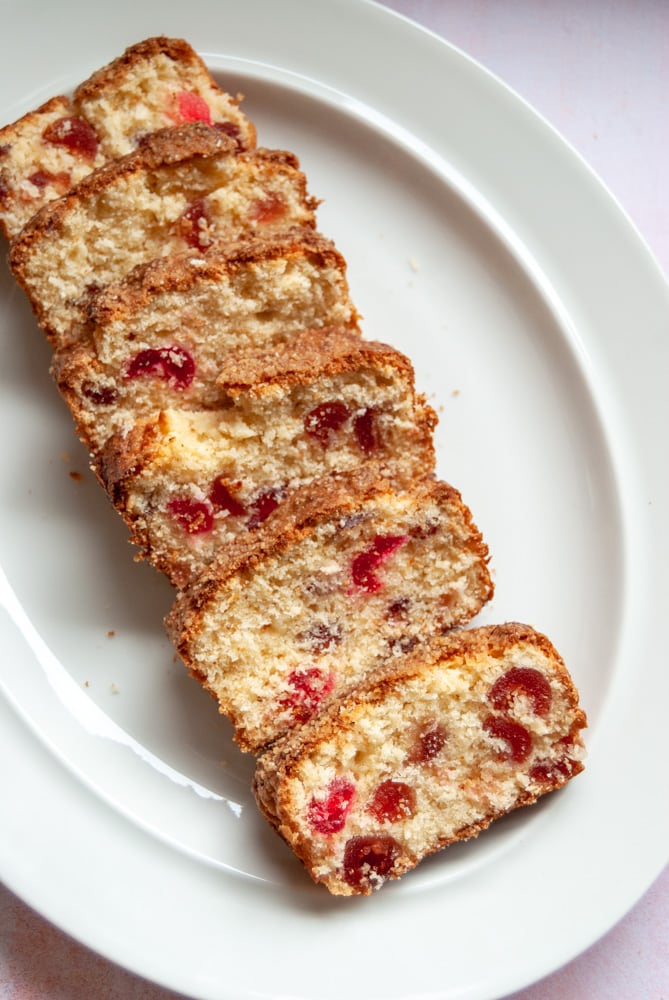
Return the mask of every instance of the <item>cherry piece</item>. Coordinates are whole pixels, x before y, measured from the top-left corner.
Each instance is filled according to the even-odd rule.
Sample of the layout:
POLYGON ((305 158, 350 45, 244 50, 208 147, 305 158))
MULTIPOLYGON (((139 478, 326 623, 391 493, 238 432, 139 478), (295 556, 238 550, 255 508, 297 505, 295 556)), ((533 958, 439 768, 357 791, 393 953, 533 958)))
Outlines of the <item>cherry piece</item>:
POLYGON ((305 722, 316 710, 325 697, 332 691, 335 685, 334 675, 330 672, 326 672, 317 668, 313 667, 304 669, 297 669, 291 672, 287 679, 293 690, 280 700, 280 706, 291 709, 295 722, 305 722))
POLYGON ((548 761, 550 760, 538 761, 532 766, 529 772, 530 779, 539 783, 551 785, 563 783, 571 777, 574 772, 576 761, 570 758, 565 758, 562 760, 548 761))
POLYGON ((492 736, 507 743, 509 750, 500 752, 500 759, 510 759, 518 763, 525 761, 531 752, 532 746, 532 737, 526 728, 503 716, 487 716, 482 723, 484 730, 492 736))
POLYGON ((545 675, 537 669, 528 667, 513 667, 500 676, 493 684, 488 694, 488 699, 495 709, 502 711, 507 711, 512 707, 515 693, 520 693, 526 695, 532 703, 534 713, 540 716, 545 716, 550 709, 552 700, 552 693, 550 685, 545 675))
POLYGON ((446 729, 436 720, 424 723, 420 729, 407 758, 409 763, 425 764, 433 760, 441 751, 447 742, 448 737, 446 729))
POLYGON ((261 223, 273 222, 285 215, 287 208, 285 201, 278 193, 270 193, 266 197, 256 200, 251 207, 249 211, 249 218, 254 221, 261 223))
POLYGON ((351 570, 354 584, 361 589, 369 593, 377 592, 382 589, 383 583, 376 575, 374 571, 385 562, 400 548, 408 542, 408 536, 377 535, 370 547, 353 559, 351 570))
POLYGON ((356 439, 359 446, 365 453, 370 454, 378 450, 380 446, 375 418, 376 414, 374 409, 368 408, 360 415, 355 418, 353 428, 356 439))
POLYGON ((236 144, 237 149, 243 149, 240 126, 235 123, 230 121, 218 122, 213 124, 214 129, 234 140, 236 144))
POLYGON ((82 382, 81 389, 82 394, 93 403, 97 405, 108 406, 113 404, 119 399, 119 391, 113 386, 102 386, 90 381, 82 382))
POLYGON ((356 792, 354 784, 348 779, 343 777, 339 777, 332 780, 328 787, 325 798, 321 799, 312 798, 307 808, 307 821, 314 831, 324 835, 330 835, 343 829, 354 803, 356 792))
POLYGON ((387 608, 385 612, 385 618, 390 621, 399 621, 403 622, 407 621, 409 608, 411 603, 409 597, 403 597, 391 603, 387 608))
POLYGON ((176 226, 179 234, 192 249, 205 250, 212 244, 213 240, 210 232, 213 222, 207 202, 203 199, 197 199, 185 210, 177 221, 176 226))
POLYGON ((255 528, 269 517, 272 512, 278 507, 284 495, 283 489, 270 489, 259 494, 255 498, 250 506, 250 515, 247 524, 249 529, 255 528))
POLYGON ((209 107, 204 99, 195 93, 186 91, 181 91, 176 93, 175 97, 176 113, 172 113, 171 117, 181 123, 201 121, 211 125, 211 113, 209 107))
POLYGON ((46 127, 42 134, 42 138, 49 143, 66 148, 71 152, 90 160, 94 159, 98 150, 98 138, 91 124, 83 118, 75 116, 67 116, 53 122, 46 127))
POLYGON ((419 640, 417 636, 402 636, 388 641, 388 646, 389 650, 392 655, 401 655, 409 652, 418 644, 419 640))
POLYGON ((324 653, 333 651, 342 641, 342 632, 341 628, 338 624, 334 623, 317 622, 301 633, 298 637, 311 652, 315 655, 320 655, 324 653))
POLYGON ((168 510, 177 521, 182 529, 189 534, 193 535, 206 533, 213 528, 213 511, 207 503, 186 498, 175 498, 168 503, 168 510))
POLYGON ((304 429, 307 434, 317 439, 324 448, 328 446, 331 434, 341 428, 350 416, 348 408, 342 401, 335 400, 325 402, 320 404, 306 414, 304 418, 304 429))
POLYGON ((125 377, 131 379, 146 376, 155 376, 171 383, 174 388, 180 390, 186 389, 193 380, 195 372, 195 363, 191 355, 183 348, 175 345, 170 347, 160 348, 148 348, 138 353, 127 366, 125 377))
POLYGON ((401 852, 400 846, 394 838, 384 835, 355 836, 348 840, 345 846, 343 864, 343 878, 350 885, 358 887, 377 887, 392 870, 401 852))
POLYGON ((414 814, 416 805, 416 794, 414 789, 408 784, 391 780, 386 780, 378 786, 371 800, 365 809, 380 822, 396 822, 403 819, 409 818, 414 814))
POLYGON ((217 477, 213 482, 209 494, 209 499, 216 510, 225 510, 232 516, 241 516, 245 514, 245 509, 241 503, 232 495, 223 477, 217 477))
POLYGON ((55 187, 64 191, 69 188, 71 179, 69 172, 59 172, 55 174, 49 171, 43 170, 37 170, 26 179, 38 189, 42 190, 51 184, 55 187))

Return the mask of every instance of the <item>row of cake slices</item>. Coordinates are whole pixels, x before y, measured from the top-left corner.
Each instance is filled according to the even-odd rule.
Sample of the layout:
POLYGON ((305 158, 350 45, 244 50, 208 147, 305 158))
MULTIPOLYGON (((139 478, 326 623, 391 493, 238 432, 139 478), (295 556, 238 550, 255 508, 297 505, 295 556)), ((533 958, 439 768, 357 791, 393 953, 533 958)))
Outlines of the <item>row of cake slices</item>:
POLYGON ((487 548, 458 492, 434 478, 433 411, 416 389, 409 359, 391 347, 362 339, 342 256, 316 229, 316 206, 293 154, 255 148, 255 130, 185 42, 155 38, 136 46, 76 90, 73 100, 58 98, 0 132, 0 215, 12 242, 9 262, 54 350, 53 371, 98 475, 142 552, 181 589, 167 628, 184 660, 233 723, 239 745, 261 756, 255 790, 262 809, 316 879, 337 893, 367 893, 449 841, 472 835, 504 812, 562 784, 581 769, 583 714, 563 663, 545 638, 520 625, 448 635, 472 619, 492 596, 487 548))

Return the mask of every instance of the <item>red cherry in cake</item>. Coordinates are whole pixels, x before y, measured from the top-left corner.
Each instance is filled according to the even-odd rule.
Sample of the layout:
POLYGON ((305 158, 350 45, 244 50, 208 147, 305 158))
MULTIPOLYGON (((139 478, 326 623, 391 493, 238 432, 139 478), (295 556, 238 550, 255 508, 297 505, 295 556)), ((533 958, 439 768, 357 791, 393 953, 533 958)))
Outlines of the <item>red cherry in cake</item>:
POLYGON ((325 449, 328 445, 331 435, 342 427, 350 417, 349 408, 340 400, 332 400, 320 404, 306 414, 304 418, 304 428, 306 433, 315 438, 325 449))
POLYGON ((361 414, 355 418, 353 426, 354 434, 358 444, 362 451, 367 454, 371 454, 379 449, 380 445, 376 423, 376 415, 373 408, 368 408, 361 414))
POLYGON ((301 642, 308 648, 310 652, 317 656, 330 652, 340 644, 342 640, 342 631, 341 626, 335 623, 316 622, 298 636, 301 642))
POLYGON ((246 512, 244 507, 233 495, 223 477, 217 477, 213 482, 209 494, 209 500, 217 511, 226 511, 232 516, 243 516, 246 512))
POLYGON ((97 405, 106 406, 112 405, 117 402, 119 395, 118 390, 113 386, 109 386, 99 385, 94 382, 86 381, 81 384, 81 391, 83 395, 93 403, 97 405))
POLYGON ((421 726, 409 752, 407 759, 409 763, 426 764, 433 760, 441 751, 448 741, 448 735, 446 730, 437 720, 426 722, 421 726))
POLYGON ((236 144, 237 149, 242 149, 243 145, 240 126, 235 123, 230 121, 224 122, 217 122, 213 124, 214 129, 227 136, 233 140, 236 144))
POLYGON ((249 211, 249 218, 253 221, 261 223, 267 223, 276 221, 286 214, 287 207, 283 198, 277 193, 272 192, 254 202, 249 211))
POLYGON ((541 784, 561 784, 566 781, 572 776, 577 762, 568 757, 561 760, 547 760, 537 761, 532 767, 529 772, 530 779, 541 784))
POLYGON ((345 846, 343 862, 343 878, 348 884, 356 887, 367 886, 371 887, 378 886, 384 878, 390 874, 401 852, 400 846, 394 838, 386 835, 368 835, 354 837, 348 840, 345 846))
POLYGON ((211 125, 211 114, 209 106, 204 99, 195 93, 187 91, 181 91, 173 95, 173 104, 170 110, 170 117, 178 123, 196 122, 201 121, 211 125))
POLYGON ((188 498, 175 498, 168 503, 168 510, 186 533, 193 535, 203 534, 211 530, 213 526, 213 512, 209 504, 188 498))
POLYGON ((312 716, 325 697, 333 690, 335 683, 334 675, 330 672, 314 667, 292 670, 287 679, 292 690, 280 699, 280 705, 291 710, 293 718, 296 722, 304 722, 312 716))
POLYGON ((68 190, 71 184, 71 178, 69 173, 64 171, 55 174, 49 171, 39 169, 26 178, 32 185, 41 190, 50 185, 54 187, 59 191, 63 193, 68 190))
POLYGON ((396 822, 403 819, 409 818, 414 814, 416 805, 416 794, 414 789, 406 783, 392 780, 386 780, 377 787, 371 800, 365 810, 380 822, 396 822))
POLYGON ((214 242, 211 233, 213 221, 209 207, 205 199, 198 199, 192 203, 182 214, 176 223, 179 236, 184 239, 188 246, 197 250, 205 250, 214 242))
POLYGON ((49 124, 42 133, 42 138, 50 144, 63 147, 73 153, 90 160, 94 159, 98 150, 98 138, 91 124, 83 118, 76 116, 66 116, 49 124))
POLYGON ((546 716, 550 709, 552 700, 552 693, 550 685, 545 675, 539 670, 529 667, 513 667, 500 676, 493 684, 488 694, 488 699, 495 709, 502 711, 507 711, 512 707, 515 694, 523 694, 531 701, 534 713, 540 716, 546 716))
POLYGON ((485 731, 491 736, 503 741, 507 744, 508 750, 500 751, 500 759, 510 759, 517 763, 521 763, 527 759, 532 749, 532 738, 528 730, 519 724, 505 717, 492 715, 485 718, 482 724, 485 731))
POLYGON ((375 593, 382 589, 384 583, 375 575, 375 570, 388 560, 397 550, 407 543, 409 536, 377 535, 370 547, 354 558, 351 567, 352 580, 355 586, 369 593, 375 593))
POLYGON ((408 597, 404 597, 398 599, 390 604, 385 611, 385 618, 389 621, 403 622, 407 621, 411 602, 408 597))
POLYGON ((148 376, 158 377, 168 382, 177 390, 184 390, 192 383, 195 373, 195 362, 190 353, 178 345, 161 348, 148 348, 140 352, 131 360, 126 369, 125 378, 132 379, 148 376))
POLYGON ((250 529, 255 528, 268 518, 273 511, 278 507, 284 495, 284 490, 277 488, 262 492, 255 497, 249 508, 250 515, 247 524, 250 529))
POLYGON ((307 822, 315 832, 325 835, 329 835, 339 832, 345 826, 348 815, 353 807, 356 794, 355 785, 348 779, 341 776, 332 780, 328 787, 324 798, 312 798, 307 808, 307 822))

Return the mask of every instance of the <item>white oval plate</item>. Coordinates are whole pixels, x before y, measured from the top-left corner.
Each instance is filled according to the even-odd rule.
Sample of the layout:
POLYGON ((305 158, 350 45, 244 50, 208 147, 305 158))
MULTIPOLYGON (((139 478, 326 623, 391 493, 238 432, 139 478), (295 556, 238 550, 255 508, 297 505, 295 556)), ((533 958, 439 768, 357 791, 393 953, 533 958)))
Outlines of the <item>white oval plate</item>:
POLYGON ((159 32, 188 38, 230 90, 243 89, 262 144, 297 151, 320 207, 320 227, 348 257, 351 286, 369 336, 391 342, 412 356, 419 384, 440 411, 439 472, 461 489, 491 547, 498 594, 482 621, 526 620, 549 634, 566 658, 590 716, 588 770, 561 793, 500 822, 476 841, 447 850, 371 899, 337 900, 310 884, 296 861, 260 819, 249 791, 252 761, 238 753, 213 704, 174 659, 160 624, 173 596, 165 582, 147 567, 134 565, 122 526, 88 472, 67 413, 48 377, 49 352, 6 271, 0 276, 1 405, 4 460, 1 492, 2 642, 0 875, 26 901, 88 945, 140 974, 199 999, 290 996, 304 998, 496 997, 536 980, 587 947, 634 903, 664 865, 669 834, 666 796, 657 794, 668 698, 662 636, 667 602, 667 396, 669 296, 661 274, 623 215, 582 162, 528 107, 482 69, 436 38, 372 3, 325 0, 241 3, 115 0, 101 21, 85 0, 50 5, 5 3, 0 43, 1 121, 11 120, 52 94, 70 88, 134 41, 159 32))

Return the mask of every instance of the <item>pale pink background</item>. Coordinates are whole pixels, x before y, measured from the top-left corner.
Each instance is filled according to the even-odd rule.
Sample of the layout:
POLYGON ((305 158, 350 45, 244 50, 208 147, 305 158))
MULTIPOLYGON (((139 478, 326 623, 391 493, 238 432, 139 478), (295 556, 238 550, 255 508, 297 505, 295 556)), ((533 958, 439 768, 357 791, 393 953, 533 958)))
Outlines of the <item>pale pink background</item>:
MULTIPOLYGON (((605 181, 643 235, 667 274, 669 269, 669 0, 385 0, 386 5, 424 24, 470 54, 523 96, 570 141, 605 181)), ((150 985, 94 955, 45 922, 0 886, 0 1000, 168 1000, 178 995, 150 985)), ((514 1000, 669 1000, 669 868, 624 919, 587 952, 537 984, 514 995, 514 1000)), ((667 762, 653 762, 661 774, 667 762)))

